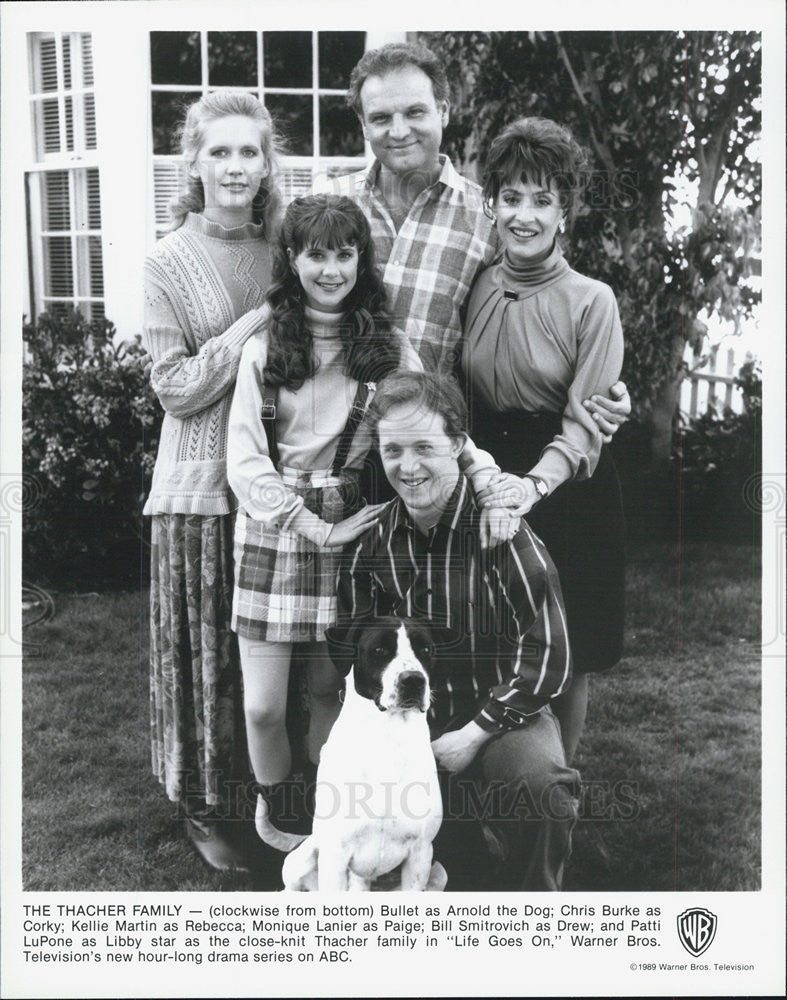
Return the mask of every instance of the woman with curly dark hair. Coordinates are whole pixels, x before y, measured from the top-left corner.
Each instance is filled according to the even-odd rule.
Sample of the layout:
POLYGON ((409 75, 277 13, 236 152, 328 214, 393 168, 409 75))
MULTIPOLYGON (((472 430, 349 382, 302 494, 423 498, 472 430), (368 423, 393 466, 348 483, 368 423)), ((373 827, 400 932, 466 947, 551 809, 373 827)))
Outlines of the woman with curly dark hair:
MULTIPOLYGON (((571 760, 583 727, 587 703, 587 674, 612 667, 622 652, 624 587, 623 519, 619 480, 600 428, 595 398, 607 396, 619 377, 623 356, 623 337, 614 293, 606 284, 573 271, 563 255, 560 238, 577 210, 586 162, 583 151, 566 128, 546 118, 523 118, 512 123, 492 142, 484 169, 483 190, 486 205, 493 212, 503 250, 502 259, 480 275, 472 292, 465 324, 463 367, 472 404, 472 430, 477 443, 490 450, 505 471, 521 477, 516 484, 521 500, 518 508, 545 543, 557 567, 565 599, 574 666, 572 687, 552 703, 561 724, 567 759, 571 760)), ((499 503, 513 480, 504 476, 488 494, 499 503)))

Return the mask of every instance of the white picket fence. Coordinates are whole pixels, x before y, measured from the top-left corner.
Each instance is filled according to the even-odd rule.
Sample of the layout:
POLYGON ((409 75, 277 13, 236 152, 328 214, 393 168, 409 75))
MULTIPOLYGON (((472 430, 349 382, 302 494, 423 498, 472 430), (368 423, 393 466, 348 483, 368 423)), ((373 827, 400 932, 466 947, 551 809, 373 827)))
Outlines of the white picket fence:
POLYGON ((684 360, 686 374, 681 386, 680 407, 682 417, 686 420, 699 416, 713 409, 720 417, 726 407, 738 413, 743 409, 742 394, 734 384, 740 367, 754 356, 748 350, 742 355, 736 353, 735 348, 716 344, 701 354, 695 352, 687 344, 684 360))

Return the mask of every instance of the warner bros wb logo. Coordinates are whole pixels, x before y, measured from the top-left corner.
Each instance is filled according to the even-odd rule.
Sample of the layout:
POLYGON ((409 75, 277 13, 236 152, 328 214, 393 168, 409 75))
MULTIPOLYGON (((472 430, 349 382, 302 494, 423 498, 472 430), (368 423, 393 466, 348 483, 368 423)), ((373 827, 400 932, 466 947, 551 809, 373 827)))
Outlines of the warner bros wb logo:
POLYGON ((708 949, 714 939, 717 926, 717 916, 705 908, 694 907, 685 911, 677 917, 677 926, 679 939, 684 948, 694 957, 698 957, 708 949))

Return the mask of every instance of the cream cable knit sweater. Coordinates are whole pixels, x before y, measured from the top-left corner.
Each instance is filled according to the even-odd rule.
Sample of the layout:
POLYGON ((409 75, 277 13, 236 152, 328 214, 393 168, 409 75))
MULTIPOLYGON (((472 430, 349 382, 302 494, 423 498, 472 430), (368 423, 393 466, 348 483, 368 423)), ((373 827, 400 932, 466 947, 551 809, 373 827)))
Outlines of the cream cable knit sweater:
POLYGON ((265 313, 262 302, 270 280, 270 256, 262 225, 251 223, 229 230, 196 214, 189 214, 182 227, 160 240, 145 262, 143 345, 154 360, 151 383, 165 411, 151 492, 143 510, 145 514, 176 513, 219 515, 230 513, 237 505, 227 482, 226 455, 229 408, 244 342, 262 325, 265 313))

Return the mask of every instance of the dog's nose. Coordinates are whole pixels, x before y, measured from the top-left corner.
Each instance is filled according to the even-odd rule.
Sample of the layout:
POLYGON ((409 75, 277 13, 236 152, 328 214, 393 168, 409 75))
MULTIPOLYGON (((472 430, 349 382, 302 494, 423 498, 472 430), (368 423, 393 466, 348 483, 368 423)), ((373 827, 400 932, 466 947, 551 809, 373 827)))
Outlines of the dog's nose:
POLYGON ((426 686, 426 679, 423 673, 419 671, 411 670, 402 672, 397 679, 397 687, 400 703, 415 703, 420 704, 424 697, 426 686))

